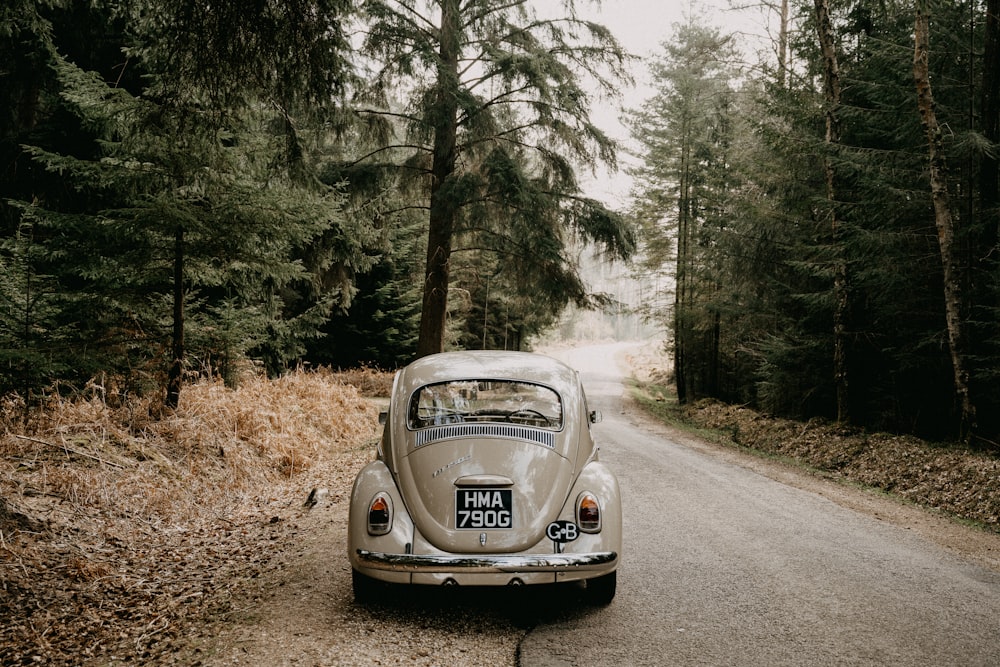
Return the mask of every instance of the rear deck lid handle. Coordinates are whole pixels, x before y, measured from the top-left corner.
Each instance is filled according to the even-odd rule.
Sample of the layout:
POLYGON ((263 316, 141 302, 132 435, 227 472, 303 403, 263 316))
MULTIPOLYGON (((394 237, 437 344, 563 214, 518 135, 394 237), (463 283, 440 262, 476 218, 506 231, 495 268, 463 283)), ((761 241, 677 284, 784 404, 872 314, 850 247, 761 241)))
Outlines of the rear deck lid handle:
POLYGON ((510 478, 498 475, 477 474, 475 475, 464 476, 457 479, 454 483, 456 487, 509 487, 515 484, 510 478))

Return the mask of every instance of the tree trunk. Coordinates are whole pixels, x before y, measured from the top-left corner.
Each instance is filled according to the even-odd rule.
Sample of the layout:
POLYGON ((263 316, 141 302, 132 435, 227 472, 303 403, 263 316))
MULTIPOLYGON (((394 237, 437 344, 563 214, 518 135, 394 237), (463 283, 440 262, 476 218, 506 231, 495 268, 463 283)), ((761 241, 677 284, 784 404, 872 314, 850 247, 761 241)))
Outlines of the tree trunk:
POLYGON ((937 120, 929 73, 929 17, 926 7, 926 0, 920 0, 917 4, 914 32, 915 40, 913 68, 918 108, 928 142, 928 150, 931 192, 943 271, 945 316, 954 378, 954 391, 960 412, 959 435, 964 440, 968 440, 975 428, 975 410, 969 387, 969 374, 965 364, 965 335, 961 311, 961 277, 955 247, 955 217, 952 211, 947 184, 947 172, 944 154, 941 149, 941 130, 937 120))
MULTIPOLYGON (((850 421, 849 366, 847 332, 847 324, 850 305, 849 292, 849 278, 845 251, 843 247, 842 232, 837 215, 836 202, 835 173, 828 155, 824 160, 824 167, 833 251, 835 255, 833 332, 834 342, 833 370, 836 398, 837 420, 845 423, 850 421)), ((824 63, 825 119, 826 129, 824 138, 829 150, 840 143, 839 123, 837 115, 841 101, 841 87, 838 61, 829 12, 828 0, 815 0, 818 36, 824 63)))
POLYGON ((687 118, 681 128, 682 143, 681 150, 680 181, 678 185, 678 220, 674 315, 674 369, 676 390, 679 404, 686 404, 692 397, 692 379, 688 365, 688 356, 687 352, 691 345, 690 308, 691 296, 689 290, 689 281, 691 220, 690 191, 690 164, 691 140, 687 118))
MULTIPOLYGON (((721 359, 721 324, 722 320, 720 311, 716 308, 713 314, 713 322, 711 342, 711 353, 709 371, 709 383, 708 392, 710 396, 717 398, 723 398, 720 379, 721 359)), ((721 291, 721 286, 715 285, 714 292, 718 295, 721 291)))
POLYGON ((435 120, 433 148, 428 239, 422 308, 417 347, 417 357, 444 351, 452 240, 459 202, 454 200, 455 195, 447 187, 455 172, 458 120, 457 92, 459 83, 460 0, 443 0, 442 5, 440 43, 435 110, 432 116, 435 120))
POLYGON ((782 0, 781 4, 779 33, 778 44, 778 87, 784 90, 788 74, 789 44, 788 26, 789 10, 789 0, 782 0))
MULTIPOLYGON (((1000 0, 987 0, 983 60, 981 111, 982 132, 987 140, 994 144, 1000 143, 1000 0)), ((995 154, 982 153, 980 169, 980 193, 981 229, 977 239, 976 257, 993 258, 995 249, 1000 239, 1000 176, 1000 161, 995 154)), ((988 259, 986 269, 996 265, 996 259, 988 259)))
POLYGON ((184 333, 184 318, 185 314, 183 278, 184 274, 184 230, 178 225, 175 234, 173 273, 173 325, 172 348, 172 362, 169 370, 165 404, 168 408, 174 409, 178 408, 183 376, 183 367, 185 354, 184 333))

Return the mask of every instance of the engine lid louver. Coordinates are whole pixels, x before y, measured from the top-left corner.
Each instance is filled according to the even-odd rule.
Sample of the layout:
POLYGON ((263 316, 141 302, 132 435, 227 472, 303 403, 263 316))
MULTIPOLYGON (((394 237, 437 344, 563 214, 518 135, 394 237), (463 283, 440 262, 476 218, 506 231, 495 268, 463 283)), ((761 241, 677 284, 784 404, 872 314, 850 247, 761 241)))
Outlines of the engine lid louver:
POLYGON ((428 428, 416 432, 416 439, 415 446, 420 447, 429 443, 458 438, 483 437, 512 439, 525 441, 540 444, 551 449, 555 447, 554 433, 549 431, 517 425, 495 424, 460 424, 428 428))

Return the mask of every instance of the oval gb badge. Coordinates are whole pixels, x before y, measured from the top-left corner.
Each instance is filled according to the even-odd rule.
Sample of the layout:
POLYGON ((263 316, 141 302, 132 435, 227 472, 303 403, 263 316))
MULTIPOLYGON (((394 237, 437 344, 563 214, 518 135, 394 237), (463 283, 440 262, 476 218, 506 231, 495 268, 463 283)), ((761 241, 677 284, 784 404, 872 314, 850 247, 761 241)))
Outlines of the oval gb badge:
POLYGON ((570 521, 561 520, 550 523, 546 529, 546 534, 548 538, 558 543, 565 543, 573 541, 579 536, 579 530, 576 524, 570 521))

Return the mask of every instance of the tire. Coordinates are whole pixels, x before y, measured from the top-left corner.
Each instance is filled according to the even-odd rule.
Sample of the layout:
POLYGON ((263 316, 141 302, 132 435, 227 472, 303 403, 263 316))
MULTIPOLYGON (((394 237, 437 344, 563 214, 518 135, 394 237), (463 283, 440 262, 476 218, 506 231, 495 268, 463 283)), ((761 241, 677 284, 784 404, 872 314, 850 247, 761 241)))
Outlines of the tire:
POLYGON ((606 606, 611 603, 616 594, 617 580, 617 571, 612 572, 586 581, 585 595, 589 603, 595 606, 606 606))
POLYGON ((375 602, 382 598, 384 591, 384 587, 383 583, 379 581, 352 569, 352 585, 355 601, 360 604, 367 604, 375 602))

